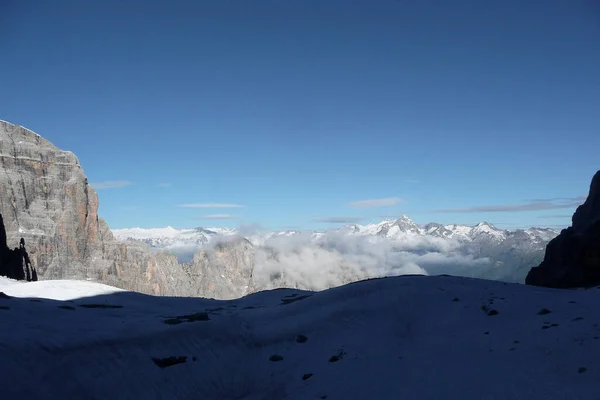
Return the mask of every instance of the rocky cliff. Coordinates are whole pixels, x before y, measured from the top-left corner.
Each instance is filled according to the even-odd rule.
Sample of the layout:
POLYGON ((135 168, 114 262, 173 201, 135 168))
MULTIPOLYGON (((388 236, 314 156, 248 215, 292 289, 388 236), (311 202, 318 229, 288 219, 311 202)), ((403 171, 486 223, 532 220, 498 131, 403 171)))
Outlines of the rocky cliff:
POLYGON ((585 202, 577 208, 572 219, 572 226, 564 230, 547 245, 544 259, 540 265, 531 269, 526 278, 526 284, 540 286, 559 288, 567 288, 588 287, 600 285, 600 171, 598 171, 592 179, 589 194, 585 202))
POLYGON ((98 196, 90 186, 78 159, 73 153, 59 149, 37 134, 23 127, 0 121, 0 212, 4 217, 8 243, 18 243, 21 237, 25 238, 32 264, 36 267, 40 279, 88 279, 113 285, 126 289, 152 294, 175 295, 180 293, 169 283, 173 276, 177 279, 185 274, 175 257, 163 254, 158 256, 153 255, 145 245, 126 244, 116 241, 104 220, 98 217, 98 196))

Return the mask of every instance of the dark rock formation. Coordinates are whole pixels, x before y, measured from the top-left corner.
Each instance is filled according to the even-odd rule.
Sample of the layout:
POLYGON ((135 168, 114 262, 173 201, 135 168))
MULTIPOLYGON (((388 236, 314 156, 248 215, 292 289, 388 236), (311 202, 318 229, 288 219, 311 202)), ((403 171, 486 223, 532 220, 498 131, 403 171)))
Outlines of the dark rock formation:
POLYGON ((0 214, 0 276, 4 276, 9 278, 18 280, 37 281, 37 273, 31 264, 28 254, 25 247, 25 242, 22 237, 20 241, 20 247, 13 250, 8 249, 7 238, 2 214, 0 214))
POLYGON ((575 233, 582 233, 592 225, 600 220, 600 171, 598 171, 593 178, 590 188, 589 194, 585 202, 577 208, 572 218, 572 227, 575 233))
POLYGON ((559 288, 571 288, 588 287, 600 285, 600 170, 593 177, 588 196, 584 204, 578 207, 572 218, 572 226, 564 230, 547 245, 544 259, 540 265, 531 269, 526 278, 526 284, 531 285, 559 288))

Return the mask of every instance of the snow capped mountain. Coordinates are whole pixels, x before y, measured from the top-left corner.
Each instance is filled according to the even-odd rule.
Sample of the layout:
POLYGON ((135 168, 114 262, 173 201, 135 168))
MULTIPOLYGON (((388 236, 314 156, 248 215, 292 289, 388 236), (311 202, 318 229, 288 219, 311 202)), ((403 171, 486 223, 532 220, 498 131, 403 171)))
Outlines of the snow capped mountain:
POLYGON ((541 262, 546 244, 559 233, 551 229, 537 228, 511 231, 499 229, 485 221, 474 226, 431 224, 419 225, 405 215, 395 220, 388 220, 366 225, 353 224, 322 232, 283 231, 263 232, 241 235, 238 231, 230 229, 201 228, 180 230, 169 227, 162 229, 130 229, 114 230, 115 236, 122 240, 131 240, 143 242, 158 250, 167 250, 177 255, 180 262, 190 262, 199 250, 228 237, 243 236, 253 245, 257 254, 257 271, 274 270, 268 273, 276 275, 294 270, 301 271, 309 265, 318 266, 312 275, 298 275, 294 284, 314 290, 317 286, 314 276, 321 276, 323 270, 328 270, 338 284, 346 282, 350 276, 361 277, 387 276, 418 271, 430 274, 449 274, 521 282, 529 269, 541 262), (349 274, 346 268, 353 265, 353 273, 349 274), (274 266, 273 259, 280 263, 274 266), (300 281, 308 282, 303 286, 300 281))
POLYGON ((537 242, 547 242, 560 233, 552 229, 542 228, 532 228, 525 230, 521 230, 511 231, 499 229, 487 222, 481 222, 474 226, 455 225, 455 224, 444 225, 436 223, 431 223, 424 225, 418 225, 407 216, 403 216, 396 220, 385 220, 379 223, 364 225, 359 225, 355 224, 342 227, 337 231, 351 235, 374 236, 384 237, 393 240, 398 240, 410 235, 421 236, 427 236, 464 241, 474 241, 483 239, 501 241, 518 234, 524 231, 530 239, 537 242))
POLYGON ((113 234, 118 240, 125 241, 136 241, 144 243, 154 249, 171 251, 186 260, 190 259, 202 246, 208 243, 215 237, 231 236, 237 233, 235 230, 224 228, 209 228, 177 229, 170 226, 164 228, 152 228, 148 229, 142 228, 116 229, 111 230, 113 234))
POLYGON ((224 228, 205 228, 183 229, 177 229, 170 226, 164 228, 154 228, 146 229, 142 228, 116 229, 112 230, 114 236, 120 240, 133 240, 142 241, 153 247, 157 247, 166 248, 180 244, 185 243, 204 244, 217 235, 231 235, 236 233, 235 230, 224 228))
MULTIPOLYGON (((310 232, 311 236, 316 239, 329 232, 337 232, 341 234, 356 236, 370 236, 395 240, 400 240, 409 236, 433 237, 463 241, 491 240, 503 241, 516 236, 539 243, 548 241, 560 233, 554 230, 543 228, 532 228, 525 230, 508 231, 499 229, 487 222, 481 222, 474 226, 456 225, 452 224, 446 225, 431 223, 422 226, 417 224, 406 216, 402 216, 396 220, 385 220, 378 223, 364 225, 354 224, 344 226, 338 229, 325 232, 310 232)), ((131 240, 143 242, 154 248, 171 250, 177 248, 187 247, 191 245, 204 245, 217 237, 239 235, 239 232, 233 229, 213 228, 176 229, 169 226, 165 228, 147 229, 138 228, 126 229, 114 229, 113 233, 118 240, 131 240)), ((307 233, 295 230, 255 233, 243 236, 255 245, 261 245, 274 238, 300 235, 307 233)))

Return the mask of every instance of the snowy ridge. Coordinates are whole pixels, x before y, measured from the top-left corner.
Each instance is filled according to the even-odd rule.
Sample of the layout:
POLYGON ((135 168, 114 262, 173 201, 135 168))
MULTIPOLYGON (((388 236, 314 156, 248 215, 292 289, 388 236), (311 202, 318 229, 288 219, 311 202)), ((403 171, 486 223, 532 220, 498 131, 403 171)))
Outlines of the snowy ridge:
POLYGON ((234 230, 222 228, 206 228, 184 229, 176 229, 169 226, 165 228, 153 228, 147 229, 143 228, 113 229, 112 232, 116 239, 123 241, 130 240, 139 241, 145 243, 151 247, 159 249, 173 250, 189 248, 196 249, 207 243, 212 239, 218 236, 230 236, 238 233, 234 230))
MULTIPOLYGON (((396 220, 385 220, 378 223, 364 225, 354 224, 324 232, 280 231, 266 232, 257 232, 244 235, 254 246, 262 246, 274 239, 286 237, 309 236, 314 241, 321 239, 324 235, 337 234, 359 237, 370 237, 378 239, 387 239, 398 244, 419 242, 428 243, 435 242, 440 244, 440 239, 447 240, 447 246, 455 247, 457 243, 482 242, 493 242, 497 244, 516 238, 528 241, 537 248, 544 245, 560 233, 551 229, 539 228, 511 231, 498 229, 488 222, 482 222, 474 226, 451 225, 444 225, 433 223, 420 226, 405 215, 396 220)), ((126 229, 114 229, 113 233, 118 240, 126 240, 141 241, 156 249, 177 250, 185 249, 190 253, 197 251, 212 240, 221 236, 231 236, 241 234, 234 229, 212 228, 178 229, 169 226, 165 228, 147 229, 138 228, 126 229)))
POLYGON ((181 298, 163 298, 125 292, 76 299, 66 302, 39 299, 51 297, 68 287, 86 297, 86 289, 77 281, 41 284, 0 282, 0 291, 17 292, 16 286, 32 286, 37 301, 1 296, 0 351, 4 360, 16 360, 6 365, 0 377, 0 397, 9 399, 92 398, 297 400, 304 399, 520 399, 539 400, 556 399, 585 400, 596 399, 600 370, 597 355, 600 351, 599 303, 600 290, 554 290, 468 278, 407 276, 364 281, 317 293, 290 289, 272 290, 229 301, 181 298))
MULTIPOLYGON (((549 229, 536 228, 512 231, 498 229, 485 221, 474 226, 446 225, 432 223, 421 226, 405 216, 395 220, 387 220, 367 225, 349 225, 323 232, 293 231, 255 232, 243 235, 253 246, 248 257, 253 257, 256 263, 247 267, 253 269, 253 278, 259 289, 269 289, 282 286, 301 288, 309 290, 320 290, 361 279, 416 273, 433 275, 447 274, 490 279, 497 279, 513 282, 523 282, 528 271, 542 261, 546 244, 559 233, 549 229), (278 276, 287 276, 284 281, 272 280, 278 276)), ((122 239, 144 242, 157 250, 167 250, 177 255, 180 262, 191 262, 195 253, 204 248, 211 249, 216 243, 241 234, 233 229, 222 232, 204 228, 179 230, 170 227, 163 230, 115 230, 116 236, 122 239)))
MULTIPOLYGON (((325 232, 310 232, 311 236, 316 239, 329 232, 335 232, 355 236, 367 236, 382 237, 393 240, 401 240, 408 236, 426 236, 467 241, 473 241, 483 237, 499 241, 505 240, 516 232, 525 232, 532 240, 547 242, 560 232, 545 228, 530 228, 526 230, 509 231, 499 229, 487 222, 482 222, 474 226, 452 225, 444 225, 433 223, 420 226, 405 215, 396 220, 386 220, 373 224, 362 225, 356 224, 344 226, 338 229, 325 232)), ((236 235, 241 233, 233 229, 214 228, 177 229, 170 227, 147 229, 140 228, 124 229, 112 229, 113 233, 117 239, 143 241, 152 247, 169 248, 194 244, 206 244, 212 239, 221 235, 236 235)), ((256 233, 244 236, 255 244, 261 244, 274 237, 301 235, 305 232, 298 231, 272 231, 274 232, 256 233)))

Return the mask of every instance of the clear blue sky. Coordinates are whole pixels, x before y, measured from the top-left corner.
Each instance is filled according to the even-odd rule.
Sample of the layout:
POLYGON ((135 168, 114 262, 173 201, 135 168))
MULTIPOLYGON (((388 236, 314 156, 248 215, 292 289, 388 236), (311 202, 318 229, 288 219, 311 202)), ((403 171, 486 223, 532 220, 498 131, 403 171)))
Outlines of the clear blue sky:
POLYGON ((268 228, 322 228, 336 226, 332 221, 375 221, 384 216, 408 215, 416 221, 472 224, 485 219, 505 228, 528 226, 565 226, 600 163, 600 5, 594 1, 345 1, 279 0, 159 1, 1 0, 0 5, 0 118, 32 129, 61 148, 75 152, 100 196, 100 212, 112 228, 222 226, 256 223, 268 228), (243 219, 202 219, 230 215, 243 219), (180 207, 187 204, 214 205, 210 207, 180 207))

